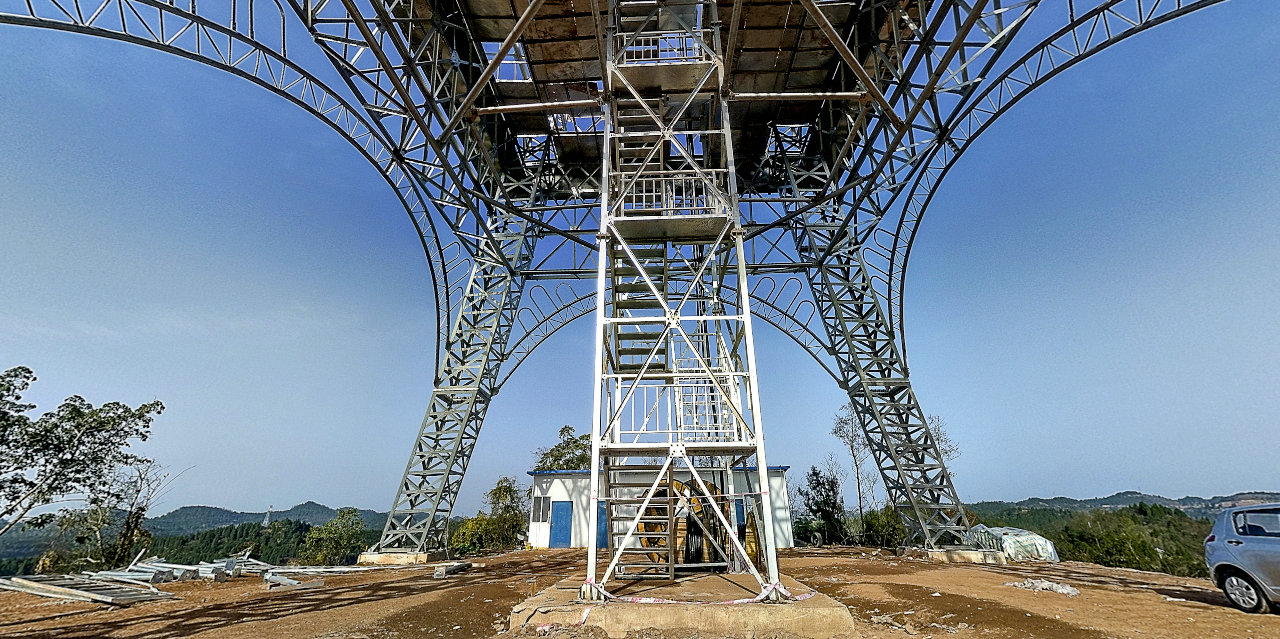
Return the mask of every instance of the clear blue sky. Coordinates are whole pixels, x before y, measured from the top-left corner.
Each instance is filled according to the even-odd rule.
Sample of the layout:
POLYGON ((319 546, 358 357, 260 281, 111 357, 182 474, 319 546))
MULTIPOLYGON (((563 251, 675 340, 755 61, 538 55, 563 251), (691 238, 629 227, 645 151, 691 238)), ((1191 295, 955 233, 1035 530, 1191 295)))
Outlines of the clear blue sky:
MULTIPOLYGON (((142 450, 175 469, 189 468, 158 510, 199 503, 252 511, 310 500, 386 510, 430 392, 433 355, 429 279, 413 228, 386 186, 357 153, 313 116, 246 82, 195 63, 129 45, 62 33, 0 26, 0 301, 0 369, 24 363, 42 378, 27 396, 45 408, 76 392, 94 402, 163 400, 169 407, 142 450)), ((1280 106, 1280 3, 1238 0, 1142 34, 1052 81, 986 132, 944 184, 917 242, 908 282, 907 315, 912 376, 926 412, 944 415, 964 454, 953 466, 966 501, 1060 495, 1087 497, 1134 489, 1174 496, 1280 489, 1280 385, 1274 373, 1280 358, 1280 106)), ((587 425, 589 417, 589 321, 564 330, 538 352, 497 397, 478 446, 458 512, 468 514, 500 473, 524 477, 536 447, 551 443, 560 424, 587 425)), ((840 447, 827 431, 842 394, 791 342, 769 329, 758 344, 770 462, 802 469, 840 447)))

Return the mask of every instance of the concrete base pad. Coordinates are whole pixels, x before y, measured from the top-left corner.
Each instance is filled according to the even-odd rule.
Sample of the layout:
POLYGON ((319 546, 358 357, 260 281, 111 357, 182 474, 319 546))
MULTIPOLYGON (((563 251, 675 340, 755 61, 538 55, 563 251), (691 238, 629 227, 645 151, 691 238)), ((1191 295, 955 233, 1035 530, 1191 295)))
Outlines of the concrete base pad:
POLYGON ((365 552, 360 554, 357 561, 358 565, 410 565, 431 563, 445 560, 445 553, 440 551, 425 553, 405 553, 401 552, 391 553, 365 552))
POLYGON ((711 603, 753 598, 760 588, 750 575, 703 574, 671 581, 615 582, 610 584, 616 597, 642 597, 673 600, 682 603, 636 603, 614 600, 605 603, 578 601, 581 577, 565 579, 517 605, 510 614, 510 629, 515 630, 525 625, 534 628, 547 625, 570 626, 584 625, 598 627, 614 638, 624 638, 627 633, 650 628, 661 630, 693 630, 708 636, 790 635, 819 639, 857 635, 852 616, 845 606, 785 576, 780 579, 793 596, 813 595, 801 600, 776 603, 711 603))
POLYGON ((914 557, 942 563, 969 563, 999 565, 1004 565, 1008 563, 1006 555, 1003 551, 982 549, 936 549, 928 550, 921 548, 900 548, 898 552, 900 556, 914 557))

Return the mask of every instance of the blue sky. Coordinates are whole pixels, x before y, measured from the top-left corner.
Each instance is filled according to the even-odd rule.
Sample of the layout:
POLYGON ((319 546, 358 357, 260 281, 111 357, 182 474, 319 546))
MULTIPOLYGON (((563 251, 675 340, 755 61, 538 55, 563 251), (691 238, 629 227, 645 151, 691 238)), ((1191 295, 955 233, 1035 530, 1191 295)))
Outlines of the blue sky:
MULTIPOLYGON (((0 247, 0 369, 24 363, 42 378, 27 396, 47 409, 70 393, 94 402, 163 400, 169 407, 142 450, 183 474, 158 510, 199 503, 252 511, 313 500, 386 510, 430 392, 433 358, 431 296, 424 258, 407 216, 371 166, 320 121, 265 91, 208 67, 137 47, 70 34, 0 26, 0 247)), ((1280 489, 1280 386, 1273 373, 1280 358, 1280 215, 1280 67, 1280 4, 1237 0, 1144 33, 1055 79, 1009 113, 971 149, 942 187, 917 241, 907 286, 908 347, 913 379, 926 412, 944 415, 964 453, 953 466, 966 501, 1060 495, 1092 497, 1130 488, 1172 496, 1280 489)), ((561 332, 532 357, 494 401, 458 509, 468 514, 500 473, 524 477, 536 447, 551 444, 560 425, 589 423, 590 325, 585 321, 561 332)), ((827 433, 842 393, 791 341, 768 329, 757 342, 770 462, 803 469, 840 447, 827 433)))

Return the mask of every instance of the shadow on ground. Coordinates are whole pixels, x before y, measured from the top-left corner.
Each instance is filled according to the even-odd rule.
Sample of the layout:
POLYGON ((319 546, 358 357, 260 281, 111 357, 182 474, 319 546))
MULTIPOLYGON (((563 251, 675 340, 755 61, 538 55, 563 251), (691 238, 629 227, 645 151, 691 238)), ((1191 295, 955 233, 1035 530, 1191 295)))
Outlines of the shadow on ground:
POLYGON ((55 629, 5 631, 6 626, 24 626, 65 616, 86 616, 86 612, 70 613, 0 625, 0 634, 16 637, 38 637, 53 636, 73 638, 145 636, 149 639, 171 639, 224 629, 231 626, 262 621, 276 621, 303 614, 330 611, 371 602, 386 602, 430 592, 461 595, 481 585, 524 575, 542 576, 545 582, 548 575, 569 575, 579 563, 568 557, 524 562, 506 562, 493 568, 461 573, 447 579, 435 580, 430 571, 417 571, 397 579, 382 582, 362 583, 283 593, 249 600, 202 606, 194 610, 160 611, 117 620, 95 622, 89 618, 55 629))

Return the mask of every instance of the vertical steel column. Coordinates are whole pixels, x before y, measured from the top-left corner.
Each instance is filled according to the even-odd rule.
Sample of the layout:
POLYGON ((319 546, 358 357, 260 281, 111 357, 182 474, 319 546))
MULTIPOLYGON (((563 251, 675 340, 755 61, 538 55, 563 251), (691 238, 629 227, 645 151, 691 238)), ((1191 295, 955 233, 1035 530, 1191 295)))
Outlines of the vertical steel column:
MULTIPOLYGON (((598 537, 598 509, 600 505, 601 460, 600 451, 601 436, 604 426, 602 422, 602 400, 603 378, 606 366, 604 348, 607 275, 608 264, 605 258, 611 249, 610 236, 602 226, 597 238, 598 249, 597 255, 596 317, 592 385, 591 458, 590 468, 589 507, 592 511, 588 519, 588 539, 587 576, 580 595, 583 599, 596 599, 599 594, 596 589, 596 572, 598 537)), ((610 208, 610 156, 606 151, 602 156, 600 199, 602 214, 610 208)), ((611 128, 610 105, 606 103, 604 107, 604 136, 607 141, 611 128)), ((612 550, 612 536, 607 547, 612 550)), ((609 79, 606 73, 605 83, 608 88, 609 79)))
MULTIPOLYGON (((766 547, 765 557, 768 583, 775 586, 780 583, 776 551, 776 533, 774 525, 774 500, 771 494, 764 440, 757 371, 750 292, 743 241, 744 233, 739 223, 733 231, 735 251, 739 258, 737 262, 737 280, 741 306, 744 346, 747 362, 750 411, 753 422, 756 448, 755 453, 761 503, 763 534, 757 536, 766 547)), ((736 218, 740 210, 738 197, 737 172, 731 139, 727 139, 725 146, 726 163, 730 201, 736 218)), ((721 118, 727 130, 729 121, 728 102, 720 101, 721 118)))

